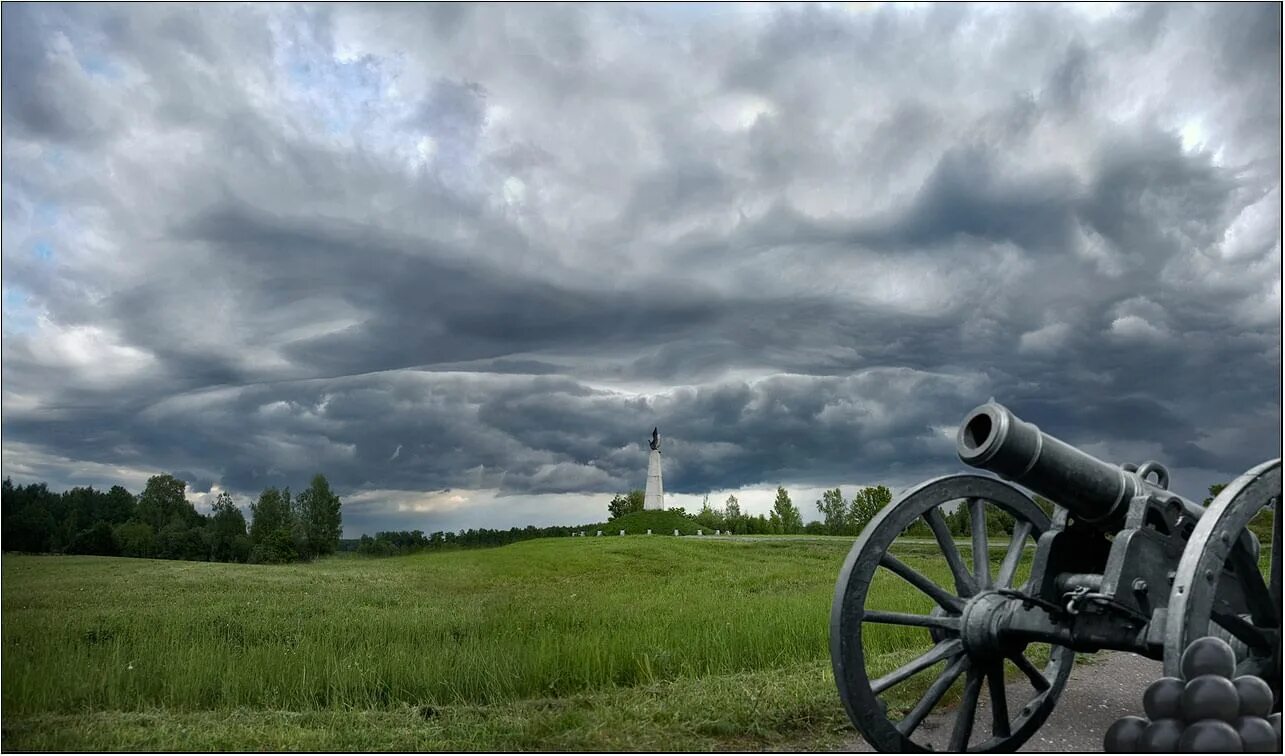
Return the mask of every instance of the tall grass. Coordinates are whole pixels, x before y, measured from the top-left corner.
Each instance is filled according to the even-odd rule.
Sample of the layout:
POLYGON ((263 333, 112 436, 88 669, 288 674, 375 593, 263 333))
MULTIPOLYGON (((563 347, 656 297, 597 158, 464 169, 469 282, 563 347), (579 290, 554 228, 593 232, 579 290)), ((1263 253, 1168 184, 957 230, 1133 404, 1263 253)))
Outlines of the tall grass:
MULTIPOLYGON (((408 705, 491 704, 711 675, 788 668, 828 659, 828 616, 835 580, 851 542, 841 539, 813 541, 719 541, 644 537, 534 540, 497 549, 426 554, 379 560, 334 559, 306 565, 261 566, 82 557, 3 557, 3 703, 7 715, 104 711, 262 709, 298 711, 353 709, 381 710, 408 705)), ((868 625, 865 639, 877 668, 891 669, 931 645, 924 629, 868 625)), ((926 613, 931 604, 893 575, 881 575, 871 596, 878 608, 926 613)), ((898 555, 943 585, 950 585, 939 552, 924 546, 898 555)))

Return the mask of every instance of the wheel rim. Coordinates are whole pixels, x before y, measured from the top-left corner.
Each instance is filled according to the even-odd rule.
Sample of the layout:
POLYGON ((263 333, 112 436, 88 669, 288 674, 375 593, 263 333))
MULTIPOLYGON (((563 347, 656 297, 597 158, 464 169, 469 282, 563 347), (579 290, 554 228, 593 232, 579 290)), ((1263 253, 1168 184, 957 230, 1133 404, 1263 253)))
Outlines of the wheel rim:
POLYGON ((1230 641, 1238 656, 1237 674, 1254 674, 1267 680, 1273 689, 1277 712, 1281 706, 1281 525, 1280 503, 1282 496, 1281 459, 1275 459, 1254 467, 1236 479, 1217 496, 1195 526, 1180 561, 1169 600, 1164 659, 1166 675, 1179 676, 1181 655, 1193 639, 1215 634, 1230 641), (1263 578, 1256 561, 1237 537, 1264 508, 1272 511, 1272 539, 1268 580, 1263 578), (1242 611, 1228 606, 1220 596, 1219 585, 1229 578, 1241 584, 1246 600, 1242 611))
POLYGON ((959 619, 964 600, 978 592, 1003 587, 1024 593, 1012 584, 1026 543, 1049 529, 1049 519, 1025 494, 1000 480, 974 475, 955 475, 929 481, 903 493, 868 524, 849 553, 839 578, 831 614, 831 657, 839 693, 851 721, 865 739, 881 751, 930 751, 934 738, 924 737, 919 728, 934 710, 943 710, 942 697, 962 679, 963 689, 945 747, 952 751, 1011 751, 1023 744, 1047 718, 1069 675, 1075 654, 1069 649, 1052 645, 1047 664, 1041 670, 1019 650, 999 661, 970 657, 960 640, 959 619), (926 628, 923 642, 929 650, 887 674, 871 679, 863 644, 866 626, 887 624, 926 628), (890 553, 891 546, 907 527, 919 520, 926 522, 949 567, 953 588, 936 583, 890 553), (866 604, 876 572, 882 568, 931 598, 937 609, 924 615, 869 610, 866 604), (961 499, 968 508, 972 533, 972 553, 985 555, 969 568, 949 533, 940 506, 961 499), (1014 535, 998 568, 991 572, 985 518, 989 506, 1015 517, 1014 535), (938 668, 931 686, 895 722, 881 697, 918 674, 938 668), (990 738, 980 734, 989 724, 979 720, 978 706, 983 689, 988 693, 990 738), (1015 687, 1003 684, 1006 661, 1024 674, 1015 687), (1029 700, 1012 717, 1013 705, 1024 699, 1022 690, 1032 691, 1029 700))

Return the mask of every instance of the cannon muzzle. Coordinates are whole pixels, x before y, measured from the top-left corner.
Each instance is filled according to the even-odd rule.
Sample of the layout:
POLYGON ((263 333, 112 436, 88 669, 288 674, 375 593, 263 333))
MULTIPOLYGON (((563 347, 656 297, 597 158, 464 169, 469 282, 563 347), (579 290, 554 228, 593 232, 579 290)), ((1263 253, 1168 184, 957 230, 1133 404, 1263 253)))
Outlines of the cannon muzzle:
POLYGON ((960 426, 957 437, 957 453, 963 463, 993 472, 1063 506, 1074 516, 1087 522, 1105 524, 1123 516, 1131 499, 1143 491, 1145 485, 1136 474, 1102 461, 1060 440, 1042 432, 1033 424, 1021 420, 1005 407, 995 402, 988 402, 971 411, 960 426))

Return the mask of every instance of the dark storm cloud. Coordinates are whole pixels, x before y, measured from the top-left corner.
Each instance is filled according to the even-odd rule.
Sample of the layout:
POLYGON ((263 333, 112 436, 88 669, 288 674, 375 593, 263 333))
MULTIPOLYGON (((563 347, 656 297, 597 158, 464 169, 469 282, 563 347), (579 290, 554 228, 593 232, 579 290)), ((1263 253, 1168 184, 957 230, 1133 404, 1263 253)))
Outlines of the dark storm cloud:
POLYGON ((696 492, 730 486, 856 474, 876 476, 901 466, 918 469, 923 457, 912 453, 909 465, 896 458, 907 449, 949 451, 949 439, 931 426, 943 415, 959 416, 972 400, 965 389, 977 380, 920 373, 902 369, 878 369, 849 377, 777 377, 754 383, 730 382, 644 398, 593 388, 568 379, 409 372, 206 392, 169 399, 138 413, 83 414, 68 422, 11 421, 14 433, 55 438, 59 448, 78 457, 113 448, 117 465, 168 464, 204 491, 214 479, 237 491, 287 484, 319 465, 345 490, 380 488, 429 491, 442 486, 547 493, 620 490, 635 485, 638 457, 645 456, 643 424, 662 424, 673 437, 667 445, 676 491, 696 492), (178 468, 185 460, 218 460, 218 467, 178 468), (131 439, 148 438, 147 448, 131 448, 131 439))
POLYGON ((16 7, 5 11, 1 43, 5 65, 2 72, 3 122, 7 131, 54 143, 90 147, 120 127, 124 113, 95 87, 92 77, 84 68, 85 63, 94 66, 92 55, 82 62, 66 33, 80 24, 62 9, 54 7, 43 9, 16 7))
POLYGON ((4 6, 4 473, 58 484, 138 482, 150 471, 179 471, 197 493, 299 484, 319 468, 352 500, 354 521, 371 530, 430 514, 452 524, 524 524, 560 512, 551 494, 614 492, 638 485, 646 431, 658 424, 666 436, 666 486, 677 493, 866 480, 901 484, 953 468, 952 425, 990 395, 1047 429, 1110 459, 1157 458, 1178 469, 1189 494, 1280 452, 1280 14, 1279 5, 1094 7, 1009 6, 676 8, 671 6, 4 6))

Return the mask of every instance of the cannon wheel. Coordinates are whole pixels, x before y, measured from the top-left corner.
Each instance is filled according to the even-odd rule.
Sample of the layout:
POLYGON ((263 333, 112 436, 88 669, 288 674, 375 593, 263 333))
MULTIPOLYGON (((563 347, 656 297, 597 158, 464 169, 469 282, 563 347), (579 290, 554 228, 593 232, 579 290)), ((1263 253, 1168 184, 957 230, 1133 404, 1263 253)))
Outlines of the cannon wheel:
POLYGON ((1280 458, 1258 465, 1237 478, 1218 495, 1194 527, 1177 569, 1169 600, 1165 631, 1164 662, 1166 675, 1179 676, 1182 651, 1195 639, 1216 634, 1232 643, 1238 655, 1237 674, 1254 674, 1268 681, 1273 688, 1276 712, 1281 710, 1281 622, 1282 604, 1281 519, 1282 477, 1280 458), (1238 538, 1245 527, 1259 512, 1270 508, 1273 517, 1269 580, 1264 580, 1248 538, 1238 538), (1247 611, 1238 613, 1216 597, 1224 570, 1230 570, 1243 592, 1247 611))
POLYGON ((1072 650, 1053 645, 1048 665, 1041 671, 1025 656, 1023 648, 1013 648, 1007 657, 1028 679, 1034 694, 1011 722, 1004 682, 1004 660, 984 660, 968 655, 960 638, 960 611, 969 597, 992 588, 1024 593, 1024 586, 1011 586, 1027 538, 1037 538, 1050 527, 1049 518, 1024 493, 997 479, 973 475, 954 475, 928 481, 902 493, 867 525, 851 550, 840 573, 831 612, 830 644, 835 680, 849 719, 870 744, 882 751, 926 751, 931 749, 911 736, 959 677, 964 676, 964 690, 950 737, 949 751, 1014 751, 1045 722, 1064 686, 1075 658, 1072 650), (925 653, 893 672, 872 681, 868 674, 861 635, 865 622, 925 627, 925 653), (952 588, 938 585, 889 553, 895 539, 920 517, 932 530, 957 585, 952 588), (867 595, 877 570, 881 567, 899 576, 938 604, 929 616, 866 610, 867 595), (916 705, 894 723, 880 695, 923 670, 943 662, 945 666, 916 705), (969 571, 949 532, 940 507, 948 502, 965 500, 974 522, 973 553, 987 555, 969 571), (1015 530, 1008 551, 995 577, 990 576, 989 551, 985 529, 985 506, 995 506, 1016 518, 1015 530), (991 703, 991 737, 971 746, 981 688, 987 687, 991 703))

